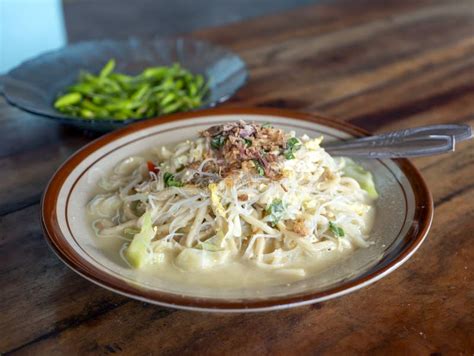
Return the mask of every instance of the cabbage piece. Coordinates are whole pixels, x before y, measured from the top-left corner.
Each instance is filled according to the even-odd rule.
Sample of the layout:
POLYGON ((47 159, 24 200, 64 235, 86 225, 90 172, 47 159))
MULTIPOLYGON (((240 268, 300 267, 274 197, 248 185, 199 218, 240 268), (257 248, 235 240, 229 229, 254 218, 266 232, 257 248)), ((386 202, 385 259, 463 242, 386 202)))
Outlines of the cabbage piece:
POLYGON ((139 167, 145 161, 144 158, 137 156, 133 156, 125 159, 115 166, 114 171, 114 173, 118 174, 120 176, 127 176, 133 173, 133 171, 139 167))
POLYGON ((184 270, 191 271, 201 269, 206 269, 225 263, 230 255, 230 251, 210 251, 202 249, 186 248, 180 252, 175 261, 176 265, 184 270))
POLYGON ((354 179, 358 182, 362 189, 366 191, 371 199, 375 199, 378 198, 378 194, 376 190, 372 174, 361 166, 353 161, 352 159, 348 158, 344 158, 345 164, 343 171, 343 175, 354 179))
POLYGON ((140 232, 134 235, 133 239, 129 246, 125 252, 126 257, 132 266, 136 268, 140 268, 149 263, 150 259, 150 255, 148 251, 150 247, 150 242, 154 237, 157 230, 153 228, 151 218, 151 214, 149 210, 144 213, 143 222, 140 232))

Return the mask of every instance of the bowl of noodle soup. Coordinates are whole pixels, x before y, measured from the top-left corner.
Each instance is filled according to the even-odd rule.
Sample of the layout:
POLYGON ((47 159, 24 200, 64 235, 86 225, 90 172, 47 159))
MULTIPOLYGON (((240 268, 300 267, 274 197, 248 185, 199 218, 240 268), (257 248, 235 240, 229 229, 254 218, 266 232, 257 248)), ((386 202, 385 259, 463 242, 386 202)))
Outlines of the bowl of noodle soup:
POLYGON ((76 272, 96 284, 132 298, 169 307, 210 311, 261 311, 292 307, 326 300, 349 293, 376 281, 396 269, 414 253, 426 236, 430 226, 433 212, 431 196, 419 172, 407 159, 354 161, 328 155, 321 146, 321 141, 343 140, 368 134, 361 129, 329 119, 290 111, 270 109, 212 109, 141 122, 99 138, 76 153, 53 176, 45 192, 42 203, 42 222, 47 241, 59 258, 76 272), (361 180, 361 175, 371 182, 361 180))

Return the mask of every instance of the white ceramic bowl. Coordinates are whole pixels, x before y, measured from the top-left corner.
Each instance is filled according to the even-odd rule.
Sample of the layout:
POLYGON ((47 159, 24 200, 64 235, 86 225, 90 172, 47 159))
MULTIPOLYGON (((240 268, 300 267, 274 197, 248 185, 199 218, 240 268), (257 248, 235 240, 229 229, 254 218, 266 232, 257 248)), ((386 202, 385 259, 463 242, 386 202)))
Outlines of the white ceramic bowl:
POLYGON ((142 153, 153 146, 176 143, 184 139, 196 137, 198 132, 212 125, 242 119, 246 121, 268 122, 286 130, 295 130, 299 135, 305 133, 312 137, 323 134, 326 140, 342 140, 355 136, 367 135, 365 131, 341 122, 306 114, 274 109, 213 109, 197 112, 181 114, 140 122, 99 138, 76 153, 59 169, 51 180, 44 194, 42 206, 42 220, 46 238, 55 253, 71 268, 82 276, 99 285, 124 295, 144 301, 177 308, 213 311, 261 311, 290 307, 322 301, 349 293, 372 283, 390 273, 406 261, 418 248, 427 234, 431 223, 433 212, 432 198, 418 170, 407 160, 370 160, 362 163, 374 174, 376 186, 380 196, 376 203, 377 216, 369 239, 375 243, 371 247, 357 250, 346 260, 322 273, 288 284, 261 286, 257 288, 234 287, 215 289, 203 286, 191 289, 177 283, 171 283, 157 275, 143 274, 129 268, 116 254, 103 248, 93 233, 86 215, 86 205, 93 195, 100 177, 109 172, 117 162, 132 155, 142 153))

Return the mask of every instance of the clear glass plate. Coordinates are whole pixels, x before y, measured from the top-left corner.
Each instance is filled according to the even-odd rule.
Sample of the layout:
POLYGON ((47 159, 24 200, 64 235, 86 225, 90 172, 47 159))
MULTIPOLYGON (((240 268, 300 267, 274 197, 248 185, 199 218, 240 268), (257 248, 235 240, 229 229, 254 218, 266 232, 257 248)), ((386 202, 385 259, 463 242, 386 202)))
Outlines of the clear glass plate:
POLYGON ((59 121, 65 124, 96 131, 109 131, 143 119, 113 120, 86 120, 66 115, 54 109, 53 103, 59 92, 76 81, 80 70, 98 72, 110 58, 114 58, 117 63, 116 71, 134 75, 137 74, 147 67, 177 63, 194 73, 203 74, 208 80, 210 91, 201 108, 212 107, 230 98, 246 81, 248 76, 245 64, 239 56, 224 48, 216 46, 207 42, 184 38, 147 40, 133 39, 122 41, 109 40, 85 42, 65 47, 59 50, 49 52, 27 61, 12 70, 6 75, 0 78, 0 88, 9 103, 29 112, 59 121))

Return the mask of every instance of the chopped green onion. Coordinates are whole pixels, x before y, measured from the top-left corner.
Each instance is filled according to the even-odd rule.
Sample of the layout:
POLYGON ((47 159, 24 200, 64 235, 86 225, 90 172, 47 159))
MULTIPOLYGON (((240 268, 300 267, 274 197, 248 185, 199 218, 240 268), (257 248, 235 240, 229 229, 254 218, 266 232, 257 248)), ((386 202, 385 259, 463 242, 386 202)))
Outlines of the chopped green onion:
POLYGON ((269 216, 269 221, 272 226, 274 226, 279 222, 283 215, 285 210, 284 207, 283 203, 281 199, 274 199, 271 204, 267 206, 266 211, 269 216))
POLYGON ((261 161, 255 160, 253 160, 253 162, 255 166, 257 172, 260 176, 264 176, 265 175, 265 171, 263 165, 259 162, 261 161))
POLYGON ((212 148, 217 150, 221 148, 225 143, 226 137, 222 135, 217 135, 212 138, 210 144, 212 148))
POLYGON ((286 148, 284 152, 284 155, 286 159, 290 160, 295 158, 294 153, 295 152, 301 148, 301 143, 297 138, 293 137, 289 139, 286 144, 286 148))
POLYGON ((329 225, 329 227, 332 232, 333 232, 335 236, 340 238, 345 236, 345 233, 343 229, 332 222, 330 220, 329 225))
POLYGON ((164 178, 164 182, 166 187, 182 187, 184 184, 175 178, 173 174, 168 172, 165 172, 163 178, 164 178))

